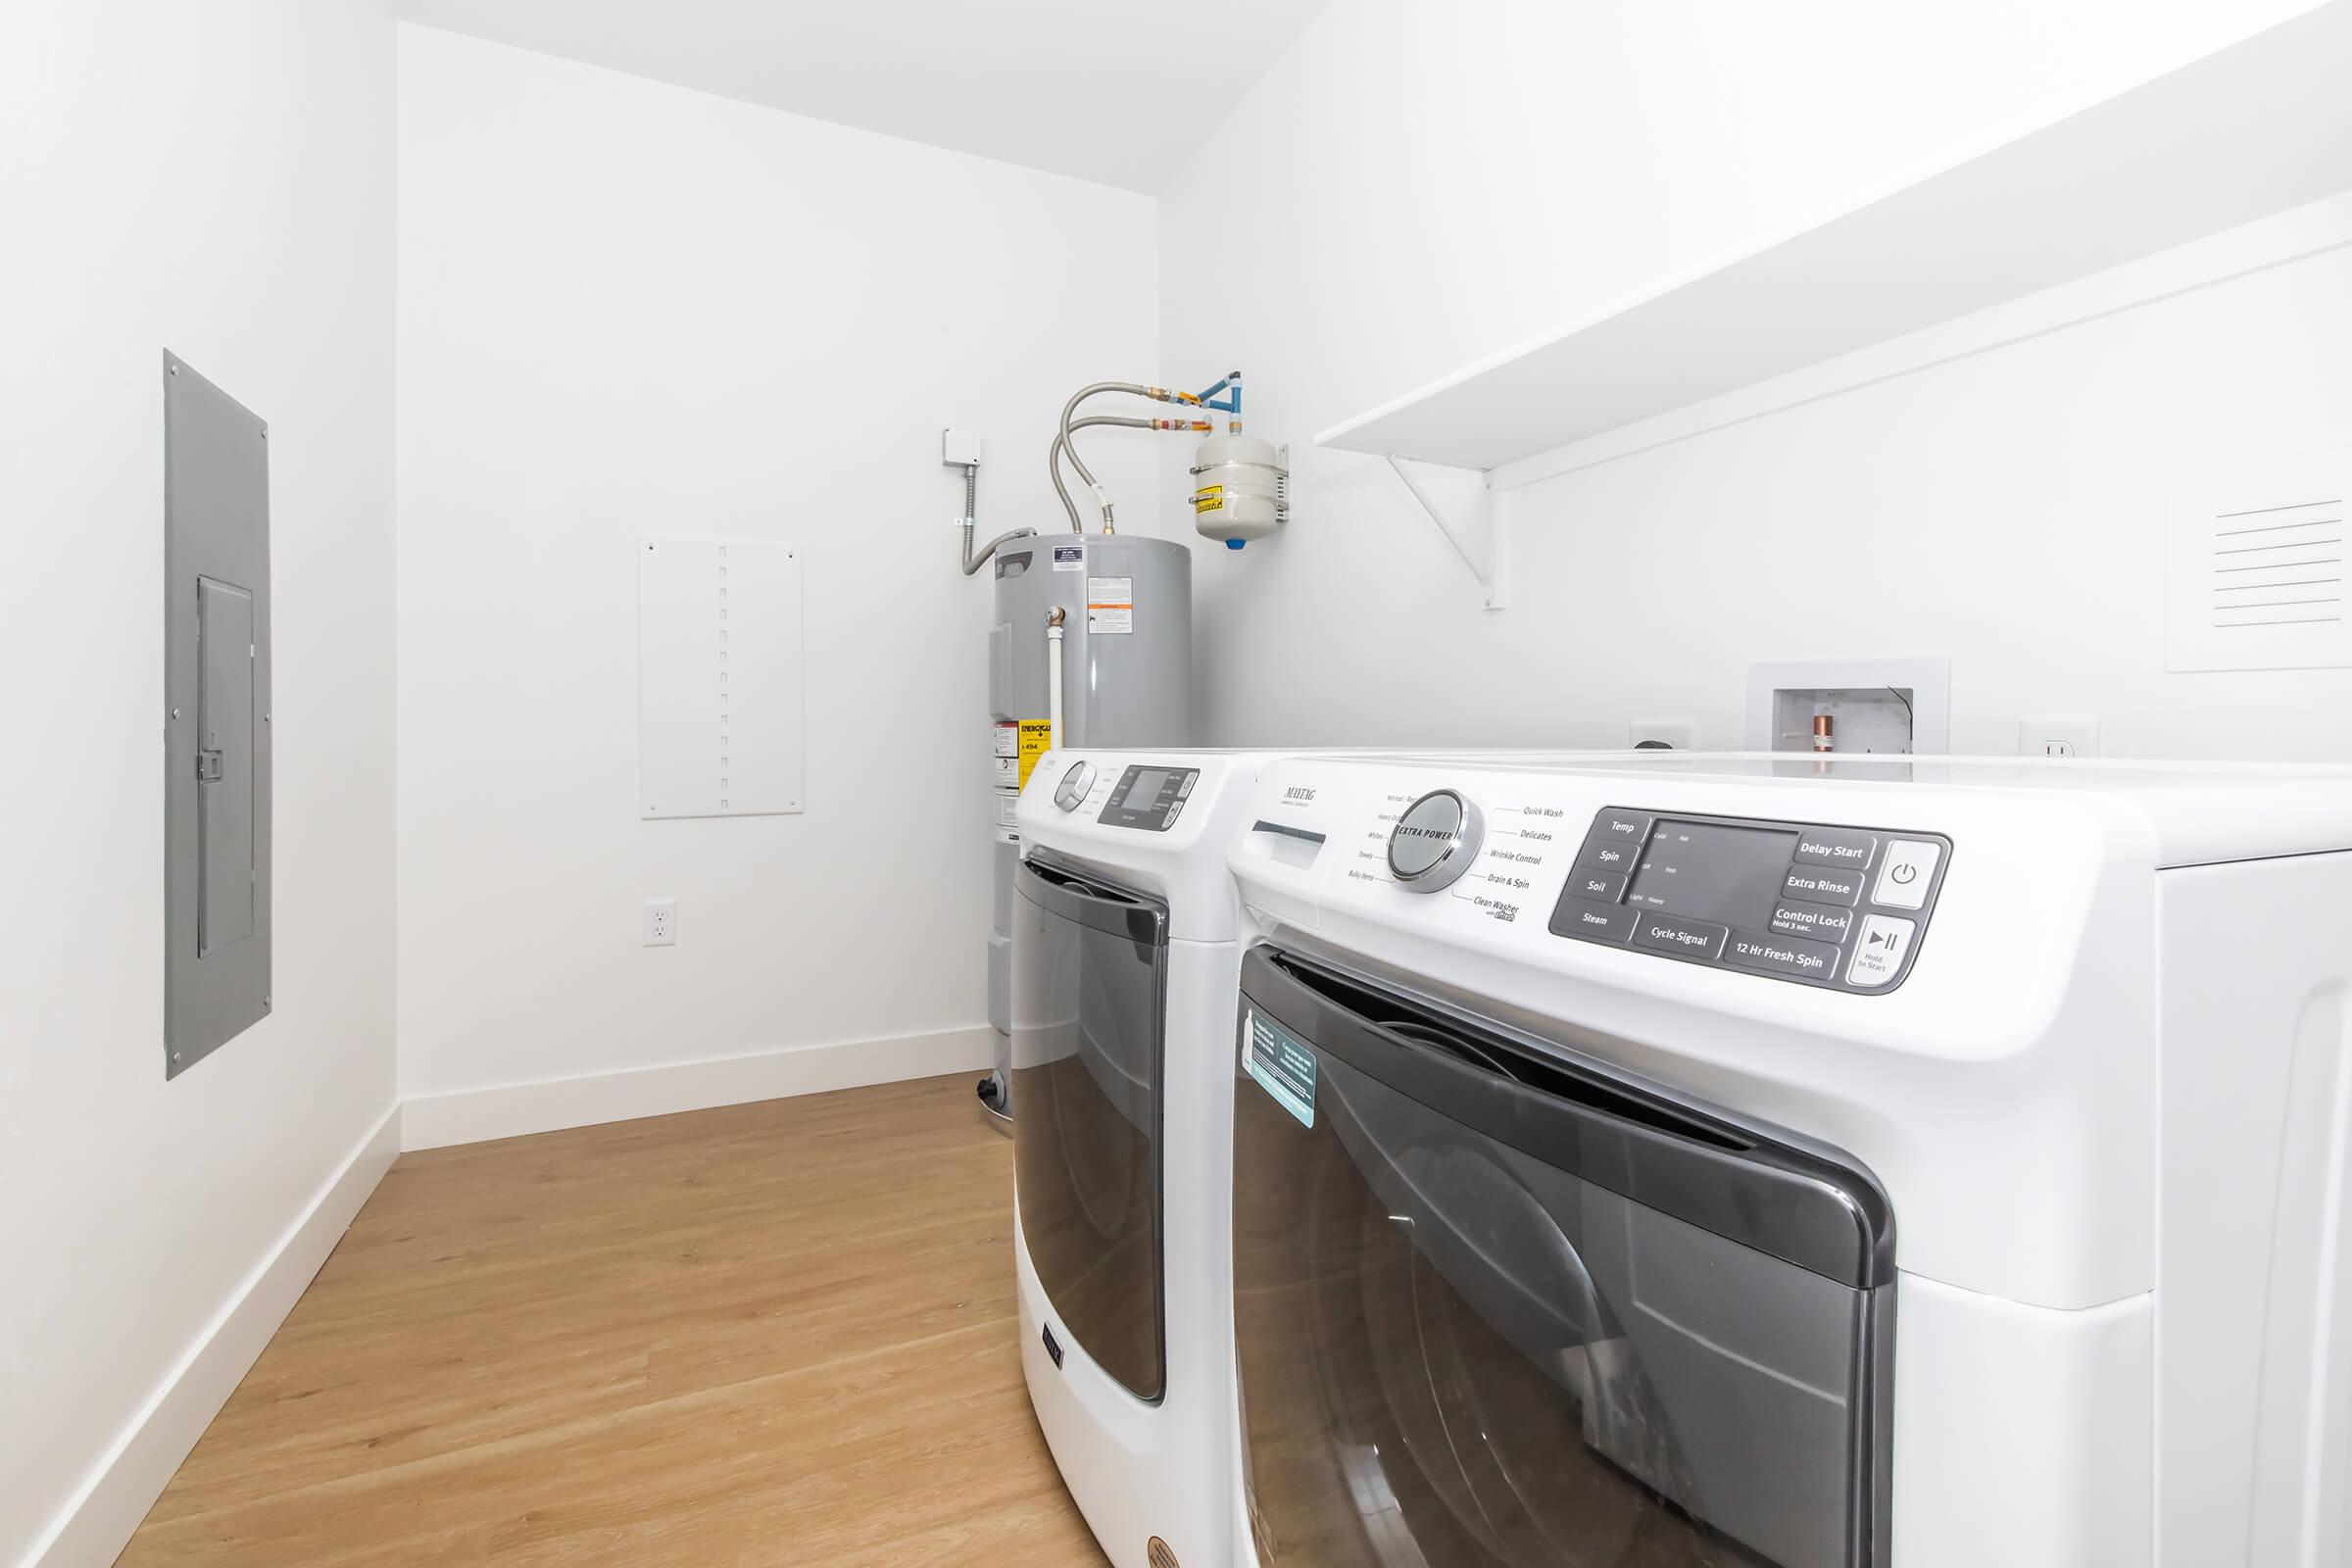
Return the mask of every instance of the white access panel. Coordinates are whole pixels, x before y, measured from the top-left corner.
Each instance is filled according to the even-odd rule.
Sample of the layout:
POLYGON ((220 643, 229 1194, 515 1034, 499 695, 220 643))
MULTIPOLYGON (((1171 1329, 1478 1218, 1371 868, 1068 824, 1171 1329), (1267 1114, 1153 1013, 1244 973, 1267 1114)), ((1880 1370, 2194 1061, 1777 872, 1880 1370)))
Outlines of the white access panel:
POLYGON ((786 813, 801 811, 804 775, 803 604, 798 549, 768 540, 655 537, 641 541, 639 628, 641 808, 645 818, 786 813))

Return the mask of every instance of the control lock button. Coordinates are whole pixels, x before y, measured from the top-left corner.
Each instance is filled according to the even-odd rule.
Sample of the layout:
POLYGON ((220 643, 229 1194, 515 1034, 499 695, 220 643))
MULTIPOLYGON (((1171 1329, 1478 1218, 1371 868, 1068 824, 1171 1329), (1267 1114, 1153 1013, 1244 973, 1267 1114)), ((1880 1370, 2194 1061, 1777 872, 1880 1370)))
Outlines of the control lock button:
POLYGON ((1770 925, 1773 931, 1788 935, 1810 937, 1833 942, 1843 942, 1852 926, 1854 914, 1851 908, 1820 906, 1796 902, 1783 902, 1776 905, 1770 925))
POLYGON ((1863 918, 1847 968, 1846 983, 1857 988, 1878 988, 1889 983, 1899 974, 1916 934, 1917 923, 1906 918, 1869 913, 1863 918))
POLYGON ((1627 906, 1597 905, 1567 899, 1555 910, 1549 926, 1553 934, 1620 944, 1626 943, 1632 932, 1640 911, 1627 906))
POLYGON ((1797 862, 1834 866, 1859 871, 1867 869, 1877 845, 1876 835, 1857 831, 1802 827, 1799 831, 1797 847, 1793 858, 1797 862))
POLYGON ((1934 842, 1898 839, 1891 842, 1878 876, 1871 900, 1877 905, 1911 909, 1923 908, 1941 852, 1941 846, 1934 842))
POLYGON ((1790 868, 1783 889, 1788 898, 1813 903, 1842 905, 1850 907, 1859 902, 1868 877, 1863 871, 1797 863, 1790 868))
POLYGON ((1693 957, 1712 959, 1721 957, 1730 929, 1723 925, 1646 912, 1642 912, 1635 927, 1633 939, 1634 946, 1693 957))
POLYGON ((1627 884, 1627 876, 1623 872, 1581 869, 1570 874, 1569 889, 1577 898, 1607 904, 1615 904, 1620 900, 1627 884))
POLYGON ((1788 936, 1767 936, 1743 931, 1732 934, 1724 956, 1729 963, 1766 973, 1826 980, 1835 976, 1841 950, 1833 944, 1788 936))

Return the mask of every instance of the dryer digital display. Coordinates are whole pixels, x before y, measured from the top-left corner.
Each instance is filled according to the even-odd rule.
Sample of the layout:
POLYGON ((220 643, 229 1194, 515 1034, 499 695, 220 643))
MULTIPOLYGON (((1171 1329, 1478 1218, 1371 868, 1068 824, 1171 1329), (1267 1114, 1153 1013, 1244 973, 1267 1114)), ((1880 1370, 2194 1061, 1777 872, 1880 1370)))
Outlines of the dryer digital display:
POLYGON ((1137 764, 1126 766, 1098 819, 1101 824, 1153 831, 1165 831, 1176 822, 1200 774, 1197 768, 1137 764))
POLYGON ((1854 993, 1890 991, 1909 974, 1950 858, 1952 842, 1942 835, 1744 819, 1661 815, 1611 807, 1596 815, 1548 923, 1554 935, 1640 950, 1659 956, 1854 993))

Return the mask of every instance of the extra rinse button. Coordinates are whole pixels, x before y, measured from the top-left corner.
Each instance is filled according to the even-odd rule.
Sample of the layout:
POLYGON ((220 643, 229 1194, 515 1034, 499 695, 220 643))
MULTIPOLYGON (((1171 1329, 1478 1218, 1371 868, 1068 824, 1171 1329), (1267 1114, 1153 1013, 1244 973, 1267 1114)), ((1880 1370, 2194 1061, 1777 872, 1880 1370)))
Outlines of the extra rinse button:
POLYGON ((1859 902, 1867 880, 1866 874, 1859 870, 1844 870, 1808 864, 1798 864, 1791 867, 1785 880, 1784 891, 1788 898, 1812 903, 1841 905, 1850 907, 1859 902))

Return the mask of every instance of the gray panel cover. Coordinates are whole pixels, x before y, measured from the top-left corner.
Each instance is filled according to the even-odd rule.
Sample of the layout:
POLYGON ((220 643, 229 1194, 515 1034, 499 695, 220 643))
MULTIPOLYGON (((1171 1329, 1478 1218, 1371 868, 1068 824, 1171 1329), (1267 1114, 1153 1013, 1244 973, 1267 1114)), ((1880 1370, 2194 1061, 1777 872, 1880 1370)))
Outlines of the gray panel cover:
POLYGON ((270 1011, 270 690, 267 429, 262 420, 169 353, 165 356, 167 583, 166 757, 167 854, 166 1075, 175 1076, 270 1011))

